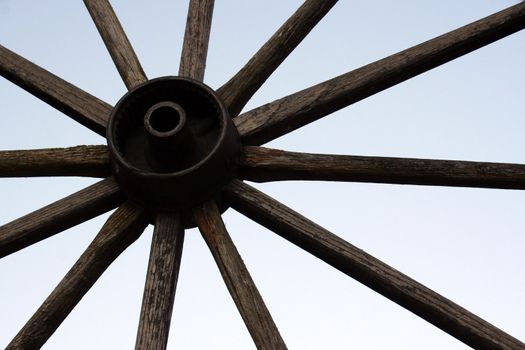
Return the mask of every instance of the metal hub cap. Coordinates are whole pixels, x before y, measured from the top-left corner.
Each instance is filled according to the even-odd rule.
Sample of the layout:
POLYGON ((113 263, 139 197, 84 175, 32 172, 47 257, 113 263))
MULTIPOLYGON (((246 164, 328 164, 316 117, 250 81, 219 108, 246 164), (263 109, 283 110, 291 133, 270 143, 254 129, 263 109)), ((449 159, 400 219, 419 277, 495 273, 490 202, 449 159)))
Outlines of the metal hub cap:
POLYGON ((216 195, 219 189, 236 175, 240 148, 239 136, 224 106, 212 89, 201 83, 190 79, 177 77, 164 77, 151 80, 135 88, 122 97, 113 110, 107 130, 107 137, 110 154, 112 171, 116 180, 129 197, 150 207, 165 209, 185 209, 216 195))

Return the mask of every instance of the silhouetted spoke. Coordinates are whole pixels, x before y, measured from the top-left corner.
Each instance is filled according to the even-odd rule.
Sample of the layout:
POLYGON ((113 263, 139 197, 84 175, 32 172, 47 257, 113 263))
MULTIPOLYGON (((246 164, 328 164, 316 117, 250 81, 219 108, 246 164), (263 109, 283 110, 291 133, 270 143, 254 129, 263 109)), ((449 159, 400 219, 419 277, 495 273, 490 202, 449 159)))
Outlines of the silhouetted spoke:
POLYGON ((243 140, 243 144, 259 145, 274 139, 331 113, 454 59, 525 28, 525 1, 512 7, 433 39, 355 70, 257 108, 239 116, 235 121, 243 140))
POLYGON ((113 209, 121 203, 123 199, 118 186, 112 178, 108 178, 71 195, 15 220, 0 227, 0 258, 22 249, 28 246, 113 209))
POLYGON ((77 147, 63 148, 20 150, 0 151, 0 177, 26 177, 49 176, 76 176, 99 177, 106 177, 110 175, 108 152, 106 146, 75 146, 77 147))
POLYGON ((83 0, 106 46, 127 88, 130 89, 138 85, 148 80, 135 53, 110 3, 106 0, 83 0))
POLYGON ((215 203, 210 201, 194 209, 195 220, 218 266, 222 276, 233 299, 258 349, 274 350, 287 348, 279 333, 267 308, 228 233, 221 218, 220 213, 215 203))
POLYGON ((314 154, 290 152, 253 146, 246 146, 241 157, 240 178, 247 180, 261 182, 287 180, 310 180, 364 182, 402 184, 471 187, 511 189, 525 189, 525 164, 515 164, 421 159, 314 154))
POLYGON ((105 130, 112 108, 110 105, 102 101, 82 90, 47 71, 13 52, 0 45, 0 74, 4 77, 55 108, 59 110, 83 125, 105 137, 105 130))
POLYGON ((509 335, 447 299, 359 249, 268 196, 237 180, 233 180, 225 191, 226 200, 233 208, 348 275, 409 310, 470 346, 477 349, 525 349, 525 344, 509 335))
POLYGON ((286 58, 335 4, 338 0, 306 0, 303 4, 279 29, 259 50, 240 71, 218 90, 219 95, 221 96, 232 117, 237 116, 246 104, 255 93, 269 77, 286 58))
POLYGON ((212 18, 214 4, 214 0, 190 0, 183 46, 179 71, 179 75, 191 78, 199 81, 203 81, 205 70, 208 47, 212 18))
POLYGON ((147 224, 146 218, 142 209, 128 202, 122 205, 107 221, 93 241, 53 291, 7 347, 8 350, 23 349, 40 349, 82 298, 115 259, 140 236, 147 224))
POLYGON ((158 213, 156 219, 151 248, 147 275, 143 299, 135 350, 162 350, 166 349, 171 318, 182 252, 184 236, 184 228, 178 214, 170 213, 158 213))

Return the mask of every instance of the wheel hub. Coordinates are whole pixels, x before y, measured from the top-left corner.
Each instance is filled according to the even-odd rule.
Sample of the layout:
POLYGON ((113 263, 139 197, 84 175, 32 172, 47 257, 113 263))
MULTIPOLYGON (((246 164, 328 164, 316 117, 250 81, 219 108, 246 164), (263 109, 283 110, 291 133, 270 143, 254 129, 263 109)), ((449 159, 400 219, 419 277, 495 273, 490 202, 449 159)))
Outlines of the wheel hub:
POLYGON ((191 79, 176 77, 164 77, 151 80, 135 88, 122 97, 115 107, 111 115, 107 131, 107 138, 113 175, 125 193, 131 198, 156 209, 185 209, 215 196, 223 185, 236 176, 240 146, 239 136, 224 106, 213 90, 207 86, 191 79))

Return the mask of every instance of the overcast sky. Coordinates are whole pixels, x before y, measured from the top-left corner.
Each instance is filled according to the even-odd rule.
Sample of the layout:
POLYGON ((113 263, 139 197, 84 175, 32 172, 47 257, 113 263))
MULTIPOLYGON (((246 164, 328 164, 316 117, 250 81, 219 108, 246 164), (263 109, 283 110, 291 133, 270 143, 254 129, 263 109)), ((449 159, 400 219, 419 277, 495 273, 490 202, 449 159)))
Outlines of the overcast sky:
MULTIPOLYGON (((256 186, 345 239, 475 313, 523 341, 525 336, 525 192, 519 191, 319 182, 284 182, 256 186)), ((275 148, 308 152, 525 163, 525 64, 525 31, 507 38, 358 103, 268 144, 275 148)), ((466 349, 462 343, 231 209, 223 218, 289 349, 466 349)), ((341 0, 249 102, 249 109, 343 73, 513 5, 516 1, 359 1, 341 0)), ((126 92, 125 88, 81 0, 0 0, 0 43, 112 105, 126 92)), ((134 346, 152 230, 148 229, 108 270, 45 345, 43 349, 130 349, 134 346)), ((170 336, 169 349, 255 349, 204 242, 196 230, 187 231, 170 336)), ((106 214, 0 260, 0 348, 9 342, 58 283, 100 229, 106 214)), ((298 7, 302 1, 250 1, 216 0, 205 82, 215 89, 228 80, 298 7)), ((105 140, 4 79, 0 79, 0 150, 72 146, 80 144, 105 144, 105 140)), ((151 1, 111 1, 149 78, 177 74, 188 1, 151 1)), ((0 180, 0 224, 7 222, 94 183, 96 179, 62 178, 0 180)))

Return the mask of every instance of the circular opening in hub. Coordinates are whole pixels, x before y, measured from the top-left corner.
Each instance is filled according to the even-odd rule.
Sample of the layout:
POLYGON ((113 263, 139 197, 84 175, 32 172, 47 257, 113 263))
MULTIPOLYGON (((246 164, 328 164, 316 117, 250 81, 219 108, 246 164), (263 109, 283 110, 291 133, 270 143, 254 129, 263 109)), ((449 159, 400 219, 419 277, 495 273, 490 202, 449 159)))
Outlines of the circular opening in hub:
POLYGON ((154 110, 150 117, 150 123, 153 129, 159 132, 167 132, 176 128, 180 122, 180 115, 177 110, 167 106, 163 106, 154 110))
POLYGON ((144 126, 149 133, 158 136, 164 136, 171 135, 179 131, 185 125, 185 113, 181 106, 172 102, 160 102, 151 107, 146 113, 144 120, 144 126))

